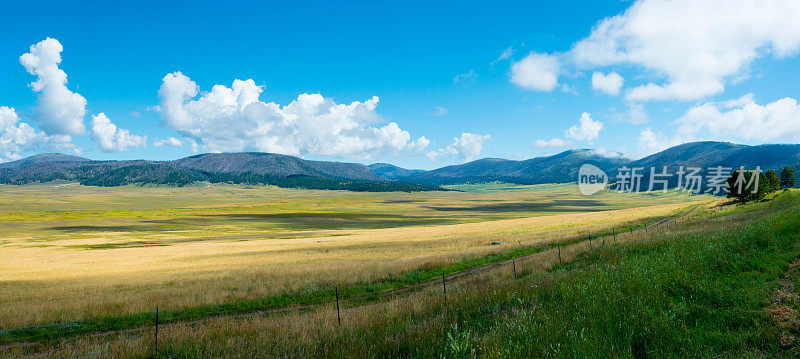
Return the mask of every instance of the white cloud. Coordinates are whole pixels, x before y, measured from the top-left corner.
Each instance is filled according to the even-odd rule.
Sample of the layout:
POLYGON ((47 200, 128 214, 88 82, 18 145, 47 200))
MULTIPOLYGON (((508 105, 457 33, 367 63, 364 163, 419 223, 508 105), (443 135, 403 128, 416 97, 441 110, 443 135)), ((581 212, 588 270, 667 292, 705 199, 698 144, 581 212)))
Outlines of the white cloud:
POLYGON ((682 140, 691 140, 701 137, 705 139, 734 140, 740 140, 760 142, 800 142, 800 106, 795 98, 786 97, 764 105, 755 103, 752 93, 735 100, 720 102, 709 102, 692 108, 676 121, 678 128, 676 136, 682 140))
POLYGON ((434 159, 442 155, 456 155, 461 161, 466 162, 471 161, 478 157, 481 153, 484 141, 490 138, 490 135, 485 135, 469 133, 462 133, 460 137, 454 137, 453 143, 444 148, 437 151, 431 151, 426 154, 430 159, 434 159))
POLYGON ((579 120, 579 124, 571 127, 567 130, 565 132, 566 137, 578 141, 585 141, 590 142, 595 139, 598 138, 599 134, 603 127, 603 123, 592 119, 589 113, 583 112, 579 120))
POLYGON ((167 145, 172 146, 179 147, 183 145, 182 141, 174 137, 168 137, 170 138, 163 139, 159 139, 154 141, 153 144, 154 147, 161 147, 167 145))
POLYGON ((489 135, 485 135, 469 133, 462 133, 460 137, 454 138, 454 142, 446 147, 444 151, 446 153, 456 154, 462 161, 471 161, 478 157, 482 149, 483 142, 491 137, 489 135))
POLYGON ((496 60, 492 61, 490 65, 494 65, 499 62, 505 60, 510 59, 513 54, 513 46, 509 46, 500 54, 496 60))
POLYGON ((92 116, 91 127, 92 125, 92 138, 104 152, 124 151, 130 147, 138 147, 146 144, 146 137, 131 134, 129 130, 117 128, 104 113, 92 116))
POLYGON ((510 46, 504 50, 498 58, 497 61, 499 61, 507 59, 511 57, 513 53, 513 49, 512 46, 510 46))
POLYGON ((435 111, 430 115, 439 117, 446 116, 448 113, 448 109, 443 107, 437 106, 435 107, 435 111))
POLYGON ((548 140, 539 139, 535 141, 533 146, 536 148, 556 148, 565 147, 570 145, 573 143, 570 141, 559 138, 553 138, 548 140))
POLYGON ((597 148, 590 151, 592 152, 592 153, 599 156, 608 157, 614 158, 619 157, 631 159, 630 155, 617 151, 610 150, 605 147, 601 146, 597 148))
POLYGON ((512 83, 523 88, 541 91, 551 91, 556 87, 557 83, 558 74, 560 70, 560 65, 558 57, 554 55, 535 53, 533 52, 518 62, 513 63, 511 67, 510 79, 512 83))
POLYGON ((465 73, 458 74, 453 78, 452 83, 455 85, 459 85, 466 86, 475 82, 476 82, 479 76, 474 70, 470 70, 465 73))
POLYGON ((639 125, 647 122, 649 118, 644 110, 644 107, 640 104, 632 102, 628 104, 627 120, 632 124, 639 125))
POLYGON ((45 149, 64 150, 75 153, 80 152, 70 141, 70 136, 62 135, 49 136, 41 132, 35 131, 28 123, 21 122, 14 108, 0 106, 0 162, 4 162, 19 159, 26 153, 36 150, 45 149))
POLYGON ((59 40, 48 38, 30 47, 30 52, 20 56, 19 61, 30 74, 37 76, 37 80, 29 85, 38 95, 38 101, 35 111, 35 119, 48 134, 65 135, 79 135, 85 132, 83 118, 86 112, 86 99, 79 94, 71 92, 66 86, 67 74, 57 66, 61 63, 61 54, 63 48, 59 40))
POLYGON ((640 151, 635 157, 643 157, 666 149, 680 143, 675 137, 671 139, 662 133, 653 131, 651 128, 647 128, 640 131, 640 135, 638 139, 640 151))
POLYGON ((609 95, 618 95, 623 84, 623 80, 622 76, 615 72, 612 72, 606 75, 600 72, 595 71, 592 76, 591 81, 593 88, 602 92, 609 95))
POLYGON ((408 149, 416 152, 420 152, 424 150, 430 143, 430 141, 424 136, 420 136, 417 140, 411 141, 408 145, 408 149))
POLYGON ((793 0, 745 0, 739 1, 717 0, 693 1, 639 0, 622 14, 604 19, 596 25, 589 37, 575 44, 569 55, 578 63, 595 66, 626 64, 642 67, 665 79, 663 84, 649 83, 632 89, 625 97, 634 101, 659 100, 692 100, 723 92, 726 81, 738 78, 755 59, 769 55, 784 56, 796 52, 800 46, 800 22, 795 21, 800 15, 800 2, 793 0))
POLYGON ((230 88, 222 85, 214 85, 210 91, 193 100, 198 93, 198 86, 183 74, 177 72, 165 76, 159 94, 162 100, 158 110, 163 114, 165 125, 196 141, 205 151, 237 151, 250 150, 297 155, 312 155, 362 158, 366 159, 407 149, 411 136, 394 122, 379 126, 386 121, 375 112, 379 99, 375 96, 363 102, 356 101, 349 104, 340 104, 319 94, 302 94, 289 104, 284 106, 271 102, 263 102, 258 99, 263 89, 252 80, 235 80, 230 88))

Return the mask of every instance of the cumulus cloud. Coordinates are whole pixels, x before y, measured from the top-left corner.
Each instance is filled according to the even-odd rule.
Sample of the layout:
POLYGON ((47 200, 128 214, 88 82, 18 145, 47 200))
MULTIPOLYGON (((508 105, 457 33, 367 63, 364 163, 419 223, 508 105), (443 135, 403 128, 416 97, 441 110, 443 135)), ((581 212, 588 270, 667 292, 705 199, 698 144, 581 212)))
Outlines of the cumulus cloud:
POLYGON ((535 141, 533 146, 536 148, 558 148, 568 146, 573 143, 570 141, 559 138, 554 138, 547 140, 539 139, 535 141))
POLYGON ((485 135, 470 133, 462 133, 460 137, 454 137, 453 143, 444 148, 437 151, 431 151, 427 154, 429 158, 433 159, 441 155, 456 155, 461 161, 466 162, 476 159, 481 153, 484 141, 490 138, 490 135, 485 135))
MULTIPOLYGON (((231 87, 216 84, 210 91, 194 99, 198 94, 198 86, 190 79, 178 71, 165 76, 159 94, 161 101, 159 108, 164 117, 164 125, 177 131, 183 136, 194 140, 206 151, 237 151, 250 150, 297 155, 313 155, 343 157, 370 158, 407 149, 411 136, 394 122, 387 123, 375 112, 379 99, 375 96, 363 102, 355 101, 349 104, 342 104, 318 94, 301 94, 292 102, 284 106, 271 102, 263 102, 258 99, 264 89, 251 80, 235 80, 231 87)), ((417 140, 416 148, 426 141, 417 140)))
POLYGON ((30 87, 38 94, 38 100, 35 111, 35 119, 47 134, 63 135, 79 135, 85 132, 83 118, 86 112, 86 99, 82 96, 69 90, 66 86, 67 82, 67 74, 57 66, 62 62, 61 55, 63 48, 59 41, 50 37, 30 47, 30 52, 20 56, 19 61, 31 75, 37 76, 37 80, 31 83, 30 87))
POLYGON ((597 71, 593 73, 591 80, 592 87, 597 90, 609 95, 619 95, 621 86, 623 85, 623 80, 622 76, 615 72, 612 72, 607 75, 597 71))
POLYGON ((129 130, 117 128, 104 113, 100 113, 92 117, 91 125, 92 127, 92 138, 104 152, 110 152, 123 151, 131 147, 137 147, 145 145, 146 141, 146 137, 131 134, 129 130))
POLYGON ((430 143, 430 142, 425 136, 421 136, 416 140, 410 142, 408 146, 408 149, 413 151, 416 152, 420 152, 424 150, 430 143))
POLYGON ((681 143, 678 138, 670 138, 662 133, 654 131, 650 128, 646 128, 640 131, 640 135, 638 139, 639 147, 639 153, 634 157, 643 157, 666 149, 681 143))
POLYGON ((163 139, 159 139, 154 141, 153 144, 154 147, 161 147, 167 145, 172 146, 179 147, 183 145, 182 141, 174 137, 168 137, 170 138, 163 139))
POLYGON ((14 108, 4 106, 0 106, 0 162, 4 162, 19 159, 26 153, 36 150, 49 149, 62 150, 77 153, 78 149, 70 142, 71 137, 63 135, 57 135, 49 136, 41 132, 34 130, 28 123, 21 122, 14 108))
POLYGON ((633 88, 625 97, 631 101, 660 100, 692 100, 723 92, 727 80, 739 77, 755 59, 769 55, 780 57, 795 53, 800 45, 800 23, 794 20, 800 15, 800 2, 793 0, 747 0, 739 1, 713 0, 695 1, 639 0, 622 14, 604 19, 596 25, 589 36, 575 44, 569 54, 576 63, 593 66, 603 66, 621 64, 640 66, 667 80, 663 83, 650 83, 633 88))
POLYGON ((557 56, 548 54, 538 53, 533 52, 521 60, 512 64, 511 69, 510 78, 511 82, 522 88, 540 91, 551 91, 556 87, 557 83, 558 74, 560 70, 560 62, 557 56))
POLYGON ((755 103, 753 94, 748 94, 738 99, 720 102, 710 102, 693 107, 675 122, 678 126, 677 137, 681 139, 691 140, 699 137, 727 140, 740 140, 762 142, 800 142, 800 106, 796 99, 788 97, 763 105, 755 103))
POLYGON ((787 97, 762 105, 755 102, 752 93, 730 101, 710 102, 695 106, 690 109, 673 123, 678 130, 671 137, 649 128, 642 130, 638 139, 641 155, 648 155, 682 143, 700 140, 711 140, 758 143, 771 142, 800 142, 800 105, 796 99, 787 97))
POLYGON ((603 127, 603 123, 592 119, 589 113, 583 112, 579 120, 579 124, 571 127, 567 130, 565 132, 566 137, 578 141, 585 141, 590 142, 595 139, 598 138, 599 134, 603 127))

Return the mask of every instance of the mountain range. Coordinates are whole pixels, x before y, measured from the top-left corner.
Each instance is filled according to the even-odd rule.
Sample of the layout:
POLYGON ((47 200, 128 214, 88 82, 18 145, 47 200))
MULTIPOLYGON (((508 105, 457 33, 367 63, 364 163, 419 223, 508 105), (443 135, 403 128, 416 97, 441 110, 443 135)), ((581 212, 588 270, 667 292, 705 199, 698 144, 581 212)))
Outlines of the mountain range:
MULTIPOLYGON (((53 153, 42 154, 0 164, 0 184, 21 184, 62 180, 79 182, 84 185, 109 186, 132 184, 174 185, 181 186, 197 182, 222 182, 256 184, 271 184, 276 186, 321 189, 339 189, 361 191, 412 191, 441 190, 441 185, 498 181, 521 184, 560 183, 575 182, 579 166, 587 163, 595 165, 613 177, 621 167, 666 168, 673 174, 679 166, 702 168, 704 173, 707 168, 719 166, 731 168, 745 167, 777 170, 785 166, 800 168, 800 144, 770 144, 753 146, 721 142, 704 141, 682 144, 637 160, 631 160, 616 154, 607 154, 588 149, 570 150, 553 155, 521 160, 486 158, 462 164, 427 170, 407 169, 385 163, 366 165, 355 163, 305 160, 294 156, 258 152, 201 154, 171 161, 128 160, 124 161, 97 161, 75 156, 53 153)), ((644 173, 644 184, 648 183, 649 173, 644 173)))

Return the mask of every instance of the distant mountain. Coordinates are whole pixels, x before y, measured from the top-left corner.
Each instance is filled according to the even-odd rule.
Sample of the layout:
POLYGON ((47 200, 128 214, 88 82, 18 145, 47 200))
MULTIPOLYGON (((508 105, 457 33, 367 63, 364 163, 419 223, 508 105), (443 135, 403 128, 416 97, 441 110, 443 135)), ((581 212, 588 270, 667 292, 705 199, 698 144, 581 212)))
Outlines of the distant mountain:
MULTIPOLYGON (((681 166, 686 170, 690 167, 700 168, 699 173, 704 179, 701 191, 706 191, 706 177, 710 174, 708 169, 722 167, 731 171, 743 167, 750 170, 760 166, 762 171, 773 170, 779 173, 784 166, 795 167, 800 165, 800 145, 794 144, 770 144, 751 146, 722 142, 704 141, 678 145, 657 153, 632 162, 626 166, 630 168, 643 168, 641 184, 644 190, 649 188, 652 167, 657 175, 667 166, 667 174, 675 174, 681 166)), ((668 188, 677 186, 678 176, 665 177, 658 177, 668 180, 668 188)), ((663 187, 659 185, 653 189, 660 189, 663 187)), ((615 172, 608 175, 615 176, 615 172)))
POLYGON ((0 168, 18 168, 37 164, 59 162, 87 162, 92 160, 81 157, 57 153, 44 153, 22 159, 4 163, 0 163, 0 168))
POLYGON ((371 173, 368 167, 362 164, 305 160, 290 156, 264 153, 228 153, 197 155, 174 161, 147 161, 143 160, 121 161, 94 161, 66 155, 39 155, 4 164, 0 169, 0 183, 11 184, 41 183, 59 180, 75 181, 85 185, 104 186, 115 186, 131 184, 146 184, 184 186, 200 181, 254 184, 268 184, 280 187, 362 191, 414 191, 443 190, 436 186, 388 180, 371 173))
POLYGON ((376 175, 388 179, 393 179, 391 180, 406 178, 417 174, 424 173, 424 170, 408 169, 403 168, 393 165, 385 163, 376 163, 368 166, 369 170, 376 175))
POLYGON ((722 162, 736 153, 741 150, 750 147, 748 146, 722 142, 704 141, 681 144, 635 161, 631 162, 628 167, 651 167, 672 166, 686 166, 707 167, 722 162))
MULTIPOLYGON (((257 152, 202 154, 171 161, 95 161, 80 157, 49 153, 0 164, 0 183, 15 184, 61 180, 76 181, 86 185, 109 186, 132 184, 187 185, 199 181, 259 184, 272 184, 277 186, 322 189, 341 189, 361 191, 412 191, 441 189, 439 185, 499 181, 522 184, 559 183, 575 182, 579 168, 584 164, 592 164, 604 170, 613 180, 621 166, 642 168, 642 186, 645 190, 649 182, 651 167, 658 172, 666 165, 670 174, 676 173, 679 166, 701 168, 700 176, 706 176, 708 168, 719 166, 735 169, 741 167, 779 170, 786 165, 800 170, 800 144, 774 144, 751 146, 720 142, 705 141, 682 144, 638 160, 630 160, 620 155, 610 155, 587 149, 565 151, 559 154, 516 161, 497 158, 487 158, 428 171, 407 169, 384 163, 365 165, 354 163, 304 160, 293 156, 257 152)), ((670 179, 669 186, 676 186, 676 176, 670 179)))
POLYGON ((522 184, 561 183, 576 181, 577 172, 582 164, 592 164, 604 170, 608 171, 630 162, 630 160, 620 156, 608 156, 600 154, 593 150, 583 149, 581 150, 569 150, 552 156, 540 157, 519 161, 494 158, 486 158, 459 165, 449 166, 434 170, 413 174, 407 177, 400 177, 406 181, 438 185, 471 182, 501 181, 522 184))
POLYGON ((365 165, 354 163, 318 161, 305 160, 292 156, 278 154, 246 152, 248 153, 213 153, 196 155, 173 161, 173 163, 181 167, 216 173, 243 173, 266 174, 281 176, 301 175, 319 177, 335 177, 354 180, 379 181, 383 179, 374 173, 365 165))

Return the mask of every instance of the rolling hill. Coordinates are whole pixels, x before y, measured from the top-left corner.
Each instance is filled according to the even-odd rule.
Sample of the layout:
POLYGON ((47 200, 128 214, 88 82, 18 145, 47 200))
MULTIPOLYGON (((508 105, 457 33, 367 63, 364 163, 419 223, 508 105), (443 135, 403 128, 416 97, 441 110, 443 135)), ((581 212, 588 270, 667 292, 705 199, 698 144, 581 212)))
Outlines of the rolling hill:
POLYGON ((612 170, 630 161, 620 156, 607 156, 599 154, 593 150, 583 149, 581 150, 569 150, 552 156, 540 157, 519 161, 494 158, 486 158, 459 165, 448 166, 436 170, 414 173, 407 177, 400 178, 411 182, 442 185, 469 182, 479 182, 498 181, 522 184, 560 183, 575 181, 579 167, 586 163, 593 164, 604 170, 612 170))
MULTIPOLYGON (((613 179, 621 166, 644 168, 642 186, 646 187, 649 182, 649 169, 668 167, 668 173, 675 173, 679 166, 702 168, 701 175, 705 175, 708 168, 719 166, 731 168, 760 166, 764 170, 793 166, 800 173, 800 144, 771 144, 752 146, 720 142, 705 141, 682 144, 637 160, 631 160, 619 155, 606 155, 590 149, 570 150, 554 155, 521 160, 486 158, 427 171, 408 169, 385 163, 366 165, 355 163, 307 160, 287 155, 254 152, 201 154, 172 161, 131 160, 127 161, 96 161, 76 156, 48 153, 0 164, 0 184, 21 184, 59 180, 75 181, 86 185, 111 186, 130 184, 149 184, 182 186, 201 181, 258 184, 271 184, 283 187, 295 187, 319 189, 344 189, 362 191, 397 191, 438 190, 441 185, 498 181, 521 184, 561 183, 575 182, 580 165, 589 163, 601 168, 613 179)), ((668 185, 675 186, 677 179, 672 177, 668 185)))

